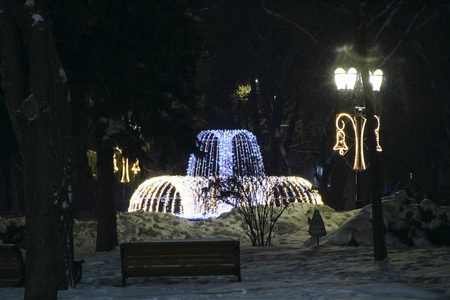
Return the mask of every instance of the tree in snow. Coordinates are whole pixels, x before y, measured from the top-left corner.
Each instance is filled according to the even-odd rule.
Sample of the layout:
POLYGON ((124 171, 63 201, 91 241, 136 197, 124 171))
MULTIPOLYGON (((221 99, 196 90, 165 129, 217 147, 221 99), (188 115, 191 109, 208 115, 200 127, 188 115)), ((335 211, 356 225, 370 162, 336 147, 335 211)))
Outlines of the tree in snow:
POLYGON ((25 299, 57 299, 57 289, 66 289, 73 284, 71 268, 73 259, 72 222, 71 151, 70 122, 71 100, 64 70, 60 62, 50 21, 47 14, 45 1, 35 1, 29 0, 24 2, 14 1, 1 1, 0 8, 2 85, 5 95, 5 101, 22 156, 26 207, 26 251, 27 249, 25 299))

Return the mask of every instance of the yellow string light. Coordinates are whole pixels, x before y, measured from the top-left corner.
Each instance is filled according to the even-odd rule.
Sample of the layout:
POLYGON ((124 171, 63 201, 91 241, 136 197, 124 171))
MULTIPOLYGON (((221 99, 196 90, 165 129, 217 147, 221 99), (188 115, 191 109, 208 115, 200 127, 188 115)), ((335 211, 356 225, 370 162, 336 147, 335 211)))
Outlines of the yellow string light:
POLYGON ((130 182, 130 180, 128 168, 128 158, 126 158, 122 157, 122 174, 121 183, 130 182))
MULTIPOLYGON (((130 182, 129 167, 129 159, 125 157, 122 154, 122 170, 121 183, 123 183, 130 182)), ((120 172, 119 171, 118 162, 117 162, 119 158, 119 155, 123 153, 122 149, 118 148, 120 147, 115 147, 114 149, 115 151, 113 157, 113 163, 114 173, 120 172)), ((139 166, 139 161, 137 158, 136 161, 132 166, 131 170, 135 176, 141 170, 139 166)))
POLYGON ((133 165, 131 169, 135 175, 142 170, 140 168, 139 165, 139 161, 137 158, 136 161, 133 165))
POLYGON ((119 169, 117 165, 117 155, 115 152, 113 156, 113 161, 114 173, 116 173, 120 170, 119 169))
MULTIPOLYGON (((354 131, 355 137, 355 157, 353 169, 356 170, 365 170, 366 166, 364 156, 364 138, 363 136, 367 119, 360 112, 352 116, 346 113, 342 113, 336 116, 336 144, 333 148, 333 150, 338 151, 340 155, 344 155, 348 152, 348 147, 345 140, 346 136, 344 131, 345 127, 345 122, 341 119, 347 118, 351 123, 354 131)), ((374 115, 378 123, 377 127, 375 130, 376 146, 376 150, 380 152, 383 151, 379 143, 379 136, 380 120, 379 116, 374 115)))
POLYGON ((376 149, 378 152, 382 152, 382 149, 379 143, 379 134, 380 124, 380 120, 379 116, 375 115, 376 120, 377 118, 378 125, 377 123, 377 128, 375 130, 375 135, 377 146, 376 144, 376 149))

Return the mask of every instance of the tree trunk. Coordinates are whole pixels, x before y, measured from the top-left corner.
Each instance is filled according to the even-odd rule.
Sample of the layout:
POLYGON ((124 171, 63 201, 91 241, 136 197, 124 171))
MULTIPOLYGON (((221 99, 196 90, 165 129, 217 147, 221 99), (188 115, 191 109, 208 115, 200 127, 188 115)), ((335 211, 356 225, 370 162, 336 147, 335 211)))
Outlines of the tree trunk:
MULTIPOLYGON (((72 128, 72 138, 76 147, 74 153, 72 160, 73 176, 72 180, 73 188, 73 205, 75 218, 89 211, 89 216, 96 211, 96 183, 94 180, 91 167, 89 165, 87 153, 87 149, 89 149, 89 132, 88 125, 90 121, 89 111, 86 101, 85 96, 79 93, 74 94, 72 91, 73 107, 72 122, 78 124, 72 128)), ((85 90, 84 87, 71 85, 71 88, 78 90, 85 90)))
POLYGON ((31 1, 26 3, 15 1, 1 1, 1 32, 2 81, 5 94, 5 101, 23 159, 26 217, 26 229, 27 249, 25 299, 57 299, 57 289, 67 289, 72 282, 71 268, 73 260, 71 178, 70 153, 70 98, 66 78, 57 54, 53 35, 43 1, 31 1))
POLYGON ((103 142, 102 138, 105 133, 105 125, 103 122, 99 121, 96 128, 97 142, 97 197, 98 221, 96 247, 96 252, 107 251, 111 251, 114 247, 118 245, 117 229, 115 189, 116 181, 112 162, 113 158, 113 147, 107 143, 103 142))

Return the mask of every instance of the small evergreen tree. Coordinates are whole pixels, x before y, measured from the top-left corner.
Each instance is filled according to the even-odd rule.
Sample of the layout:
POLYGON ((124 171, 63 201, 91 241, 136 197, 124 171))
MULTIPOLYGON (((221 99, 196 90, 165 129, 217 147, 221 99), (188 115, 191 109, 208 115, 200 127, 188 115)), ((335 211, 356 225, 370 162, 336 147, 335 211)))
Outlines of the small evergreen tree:
POLYGON ((309 229, 309 234, 312 236, 317 238, 317 246, 319 246, 319 238, 326 235, 326 231, 324 223, 319 210, 315 209, 314 212, 312 219, 308 217, 308 222, 310 226, 309 229))

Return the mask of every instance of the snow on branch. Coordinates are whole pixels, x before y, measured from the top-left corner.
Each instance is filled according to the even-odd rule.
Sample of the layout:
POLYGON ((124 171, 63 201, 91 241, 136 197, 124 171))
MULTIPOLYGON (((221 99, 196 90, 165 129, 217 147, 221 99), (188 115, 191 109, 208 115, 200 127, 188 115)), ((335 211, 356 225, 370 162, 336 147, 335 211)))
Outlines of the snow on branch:
POLYGON ((44 21, 41 15, 39 14, 33 14, 32 16, 33 22, 32 27, 36 25, 37 23, 42 22, 44 21))
POLYGON ((35 5, 35 1, 33 0, 26 0, 25 2, 25 6, 29 8, 34 7, 35 5))
POLYGON ((125 123, 121 120, 109 119, 105 118, 101 118, 99 122, 105 123, 106 127, 104 136, 102 137, 102 141, 104 142, 116 136, 125 131, 126 131, 126 127, 125 123))

